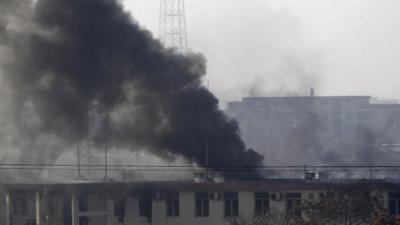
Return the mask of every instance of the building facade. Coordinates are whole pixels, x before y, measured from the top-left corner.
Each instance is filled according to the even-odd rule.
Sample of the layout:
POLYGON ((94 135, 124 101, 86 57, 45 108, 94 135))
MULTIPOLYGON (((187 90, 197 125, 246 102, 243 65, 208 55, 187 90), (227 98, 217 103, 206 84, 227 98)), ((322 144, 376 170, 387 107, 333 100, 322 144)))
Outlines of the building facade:
POLYGON ((372 101, 371 96, 316 96, 312 90, 309 96, 277 97, 253 97, 245 98, 241 101, 229 102, 226 112, 229 116, 237 120, 240 128, 241 134, 248 147, 253 148, 264 154, 268 164, 294 164, 341 163, 364 165, 377 164, 387 164, 399 155, 387 154, 384 158, 382 152, 388 152, 388 146, 393 146, 400 143, 400 104, 389 102, 372 101))
MULTIPOLYGON (((339 182, 327 181, 283 180, 261 180, 259 181, 230 181, 219 183, 197 183, 189 181, 158 182, 118 183, 45 184, 30 185, 16 184, 3 185, 0 196, 0 223, 8 225, 147 225, 184 225, 229 224, 229 220, 242 215, 247 216, 261 216, 271 213, 286 213, 292 216, 302 216, 301 210, 298 206, 304 200, 318 200, 334 190, 339 182)), ((364 183, 372 193, 387 202, 391 215, 400 215, 400 184, 381 180, 371 180, 364 183)))

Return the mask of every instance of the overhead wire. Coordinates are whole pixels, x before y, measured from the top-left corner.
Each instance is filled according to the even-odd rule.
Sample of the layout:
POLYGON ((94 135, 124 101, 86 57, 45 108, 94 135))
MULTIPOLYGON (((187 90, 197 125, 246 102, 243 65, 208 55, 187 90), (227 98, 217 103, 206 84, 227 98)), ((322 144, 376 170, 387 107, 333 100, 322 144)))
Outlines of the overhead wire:
MULTIPOLYGON (((266 172, 301 172, 308 171, 331 172, 391 172, 400 171, 400 166, 394 165, 318 165, 260 165, 249 166, 235 165, 215 165, 207 167, 207 168, 214 169, 218 171, 231 172, 251 172, 255 171, 266 172)), ((61 171, 63 170, 68 171, 82 170, 89 171, 100 171, 104 170, 104 164, 57 164, 35 163, 0 163, 0 170, 38 170, 61 171)), ((135 170, 140 171, 203 171, 205 168, 192 165, 134 165, 112 164, 108 164, 108 170, 113 171, 135 170)))

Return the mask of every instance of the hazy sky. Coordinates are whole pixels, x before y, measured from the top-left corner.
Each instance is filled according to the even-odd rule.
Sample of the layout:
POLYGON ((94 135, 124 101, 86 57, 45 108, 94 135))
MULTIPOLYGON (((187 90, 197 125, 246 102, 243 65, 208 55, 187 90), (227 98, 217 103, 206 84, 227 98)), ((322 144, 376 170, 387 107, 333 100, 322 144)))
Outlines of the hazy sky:
MULTIPOLYGON (((400 99, 400 90, 398 86, 400 70, 400 16, 398 12, 400 1, 395 0, 242 0, 185 0, 186 8, 189 44, 192 51, 201 52, 208 58, 208 73, 206 79, 210 81, 210 88, 222 101, 238 99, 244 96, 296 94, 306 94, 308 87, 316 87, 319 95, 370 95, 382 97, 400 99)), ((124 0, 127 8, 139 23, 158 36, 159 0, 124 0)))

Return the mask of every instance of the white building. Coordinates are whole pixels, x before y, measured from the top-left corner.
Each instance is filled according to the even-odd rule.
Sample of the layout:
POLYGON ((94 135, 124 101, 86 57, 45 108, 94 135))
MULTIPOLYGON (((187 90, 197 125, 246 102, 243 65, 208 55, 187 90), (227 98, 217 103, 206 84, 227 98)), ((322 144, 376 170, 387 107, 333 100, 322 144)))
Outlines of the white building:
MULTIPOLYGON (((152 182, 122 183, 91 183, 69 184, 4 184, 0 196, 0 224, 11 225, 114 225, 122 224, 127 225, 218 225, 229 224, 229 218, 236 217, 240 215, 263 215, 274 212, 288 213, 293 216, 301 216, 302 212, 297 206, 304 199, 313 199, 317 201, 333 190, 338 185, 338 181, 274 180, 261 180, 259 181, 230 181, 219 183, 196 183, 192 181, 152 182)), ((397 214, 400 206, 400 183, 391 182, 380 180, 369 180, 364 183, 372 193, 378 193, 381 199, 388 202, 392 213, 397 214)))

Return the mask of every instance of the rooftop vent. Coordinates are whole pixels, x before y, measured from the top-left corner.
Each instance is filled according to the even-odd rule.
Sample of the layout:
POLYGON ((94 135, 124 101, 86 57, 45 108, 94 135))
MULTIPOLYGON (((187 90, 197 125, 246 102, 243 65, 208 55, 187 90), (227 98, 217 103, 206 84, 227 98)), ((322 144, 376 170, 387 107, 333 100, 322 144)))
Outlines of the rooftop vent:
POLYGON ((314 171, 306 171, 305 174, 305 180, 328 180, 329 178, 329 174, 328 172, 314 171))
POLYGON ((201 171, 203 172, 198 172, 194 173, 194 182, 197 183, 223 183, 224 181, 224 177, 221 173, 217 172, 201 171))

